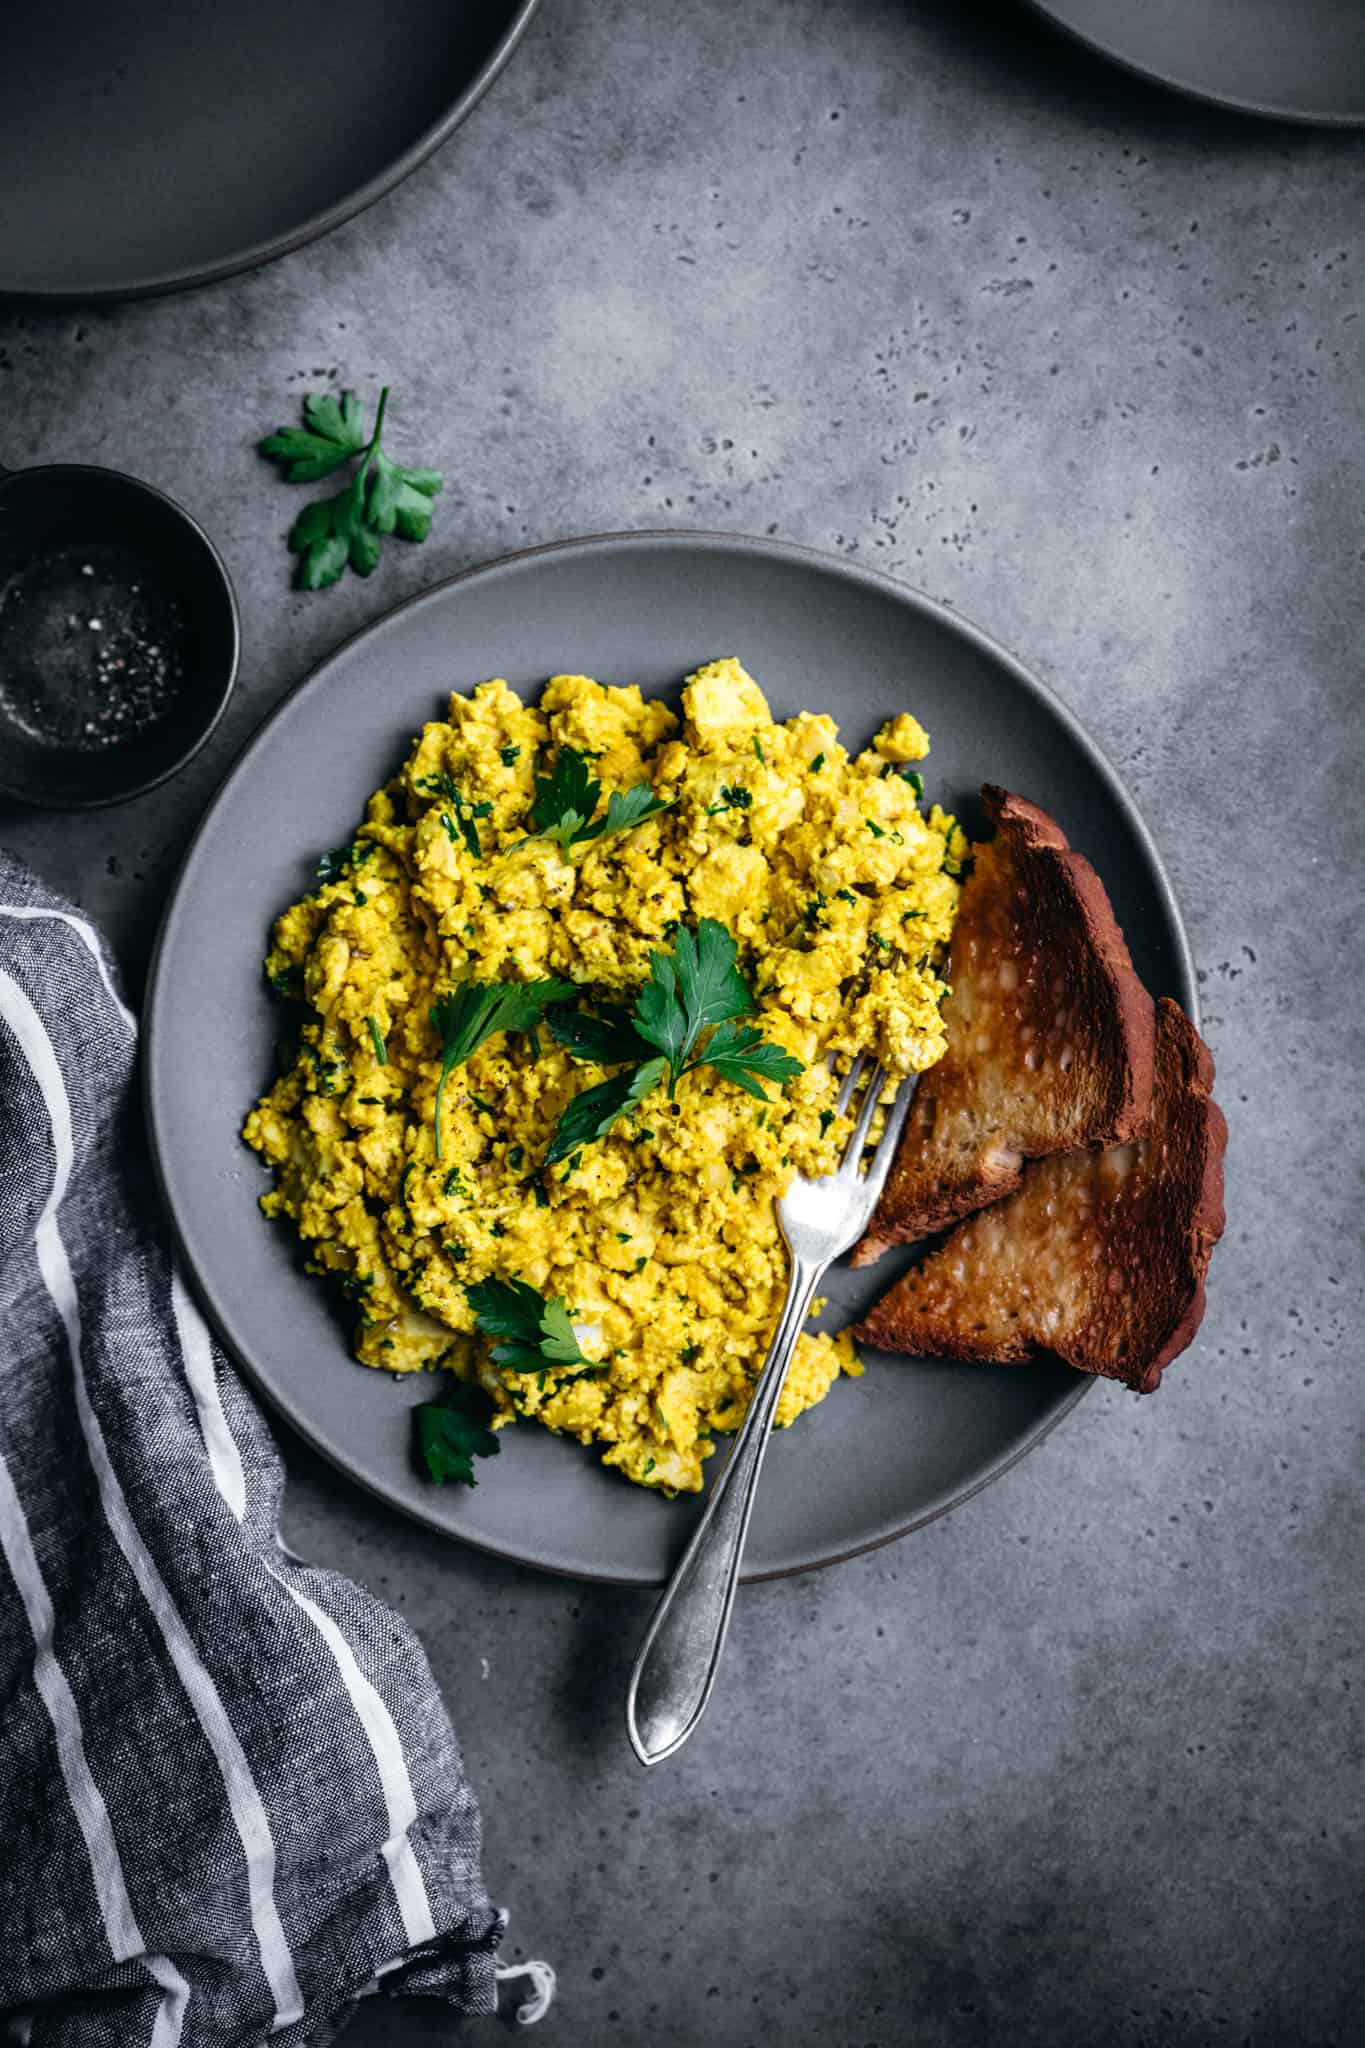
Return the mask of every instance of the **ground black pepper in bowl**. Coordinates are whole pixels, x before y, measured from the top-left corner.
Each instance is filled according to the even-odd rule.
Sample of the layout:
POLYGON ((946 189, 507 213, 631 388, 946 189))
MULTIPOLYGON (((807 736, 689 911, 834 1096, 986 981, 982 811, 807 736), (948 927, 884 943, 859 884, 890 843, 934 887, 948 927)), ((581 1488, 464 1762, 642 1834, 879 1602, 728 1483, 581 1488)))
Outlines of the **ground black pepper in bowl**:
POLYGON ((232 587, 215 548, 189 515, 153 487, 110 470, 64 464, 0 475, 0 797, 80 809, 127 800, 152 788, 183 765, 210 736, 225 708, 236 674, 240 633, 232 587))
POLYGON ((61 548, 23 565, 0 589, 0 707, 32 739, 66 747, 95 749, 132 743, 166 717, 187 680, 189 643, 183 602, 161 583, 155 564, 119 542, 61 548))

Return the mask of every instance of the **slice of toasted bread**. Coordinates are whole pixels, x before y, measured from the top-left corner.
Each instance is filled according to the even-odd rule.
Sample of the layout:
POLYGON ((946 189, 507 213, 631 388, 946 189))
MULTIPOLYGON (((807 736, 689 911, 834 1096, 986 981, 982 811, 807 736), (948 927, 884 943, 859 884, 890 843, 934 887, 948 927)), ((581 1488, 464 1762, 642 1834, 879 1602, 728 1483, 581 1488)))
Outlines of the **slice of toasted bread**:
POLYGON ((1151 1106, 1154 1004, 1138 979, 1100 877, 1047 814, 1022 798, 989 785, 981 792, 996 834, 975 850, 974 868, 963 889, 951 950, 951 995, 943 1004, 948 1050, 922 1080, 880 1203, 852 1263, 868 1264, 892 1244, 926 1237, 1017 1188, 1024 1159, 1132 1139, 1143 1128, 1151 1106))
POLYGON ((940 1247, 893 1286, 854 1332, 860 1340, 891 1351, 1005 1363, 1052 1353, 1084 1371, 1117 1379, 1140 1393, 1154 1390, 1166 1365, 1191 1342, 1203 1317, 1205 1268, 1224 1226, 1223 1175, 1227 1123, 1210 1095, 1215 1065, 1206 1046, 1177 1004, 1165 998, 1158 1006, 1153 1107, 1149 1135, 1131 1143, 1030 1162, 1018 1192, 959 1225, 940 1247))

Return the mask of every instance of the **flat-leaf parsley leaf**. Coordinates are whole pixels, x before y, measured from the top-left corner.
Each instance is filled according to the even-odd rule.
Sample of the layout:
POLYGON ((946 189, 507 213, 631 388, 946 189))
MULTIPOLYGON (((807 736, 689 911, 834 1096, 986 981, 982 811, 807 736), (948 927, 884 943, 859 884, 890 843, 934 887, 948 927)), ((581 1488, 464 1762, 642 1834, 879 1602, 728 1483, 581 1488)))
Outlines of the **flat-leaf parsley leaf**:
POLYGON ((753 800, 752 792, 744 784, 722 785, 720 793, 721 801, 706 807, 705 815, 710 816, 719 814, 733 809, 746 810, 752 806, 753 800))
POLYGON ((606 1066, 649 1060, 654 1050, 640 1035, 624 1005, 605 1006, 596 1016, 584 1010, 556 1007, 547 1011, 544 1021, 551 1036, 567 1048, 575 1059, 606 1066))
POLYGON ((736 964, 737 947, 729 932, 715 920, 702 918, 695 937, 683 927, 676 934, 673 958, 654 952, 650 958, 651 975, 638 1000, 635 1013, 639 1031, 666 1056, 672 1069, 669 1092, 673 1093, 702 1030, 753 1010, 755 1004, 736 964))
POLYGON ((539 835, 556 840, 566 854, 573 838, 580 834, 595 810, 601 794, 601 785, 592 776, 586 758, 574 748, 562 745, 552 771, 548 776, 536 775, 531 814, 539 835))
POLYGON ((443 812, 440 819, 449 838, 454 842, 458 834, 474 858, 482 858, 482 848, 476 822, 491 815, 494 805, 489 801, 472 802, 465 797, 448 772, 442 771, 435 780, 440 793, 451 806, 451 813, 443 812))
POLYGON ((666 1079, 670 1098, 684 1075, 708 1064, 756 1098, 767 1101, 764 1080, 783 1086, 802 1071, 802 1063, 748 1026, 739 1029, 734 1020, 753 1011, 753 999, 737 967, 736 941, 717 920, 701 919, 695 936, 684 928, 677 930, 674 953, 651 952, 649 975, 628 1018, 617 1008, 601 1020, 547 1018, 550 1031, 580 1057, 606 1064, 634 1062, 624 1071, 573 1099, 561 1116, 546 1159, 551 1165, 588 1142, 606 1135, 623 1114, 666 1079), (633 1051, 632 1040, 645 1042, 633 1051))
POLYGON ((613 790, 608 794, 606 816, 577 836, 583 840, 594 840, 632 828, 648 819, 672 808, 672 800, 658 798, 648 783, 639 783, 624 791, 613 790))
POLYGON ((546 1298, 523 1280, 490 1278, 465 1289, 480 1332, 504 1340, 494 1346, 491 1356, 495 1364, 519 1372, 543 1371, 549 1368, 577 1367, 575 1377, 598 1370, 582 1352, 565 1301, 559 1297, 546 1298))
POLYGON ((357 574, 368 576, 379 562, 380 542, 366 527, 363 517, 363 471, 356 482, 331 498, 316 501, 305 508, 291 528, 288 543, 290 550, 300 556, 298 583, 301 588, 311 590, 323 589, 338 581, 349 564, 357 574))
POLYGON ((769 1100, 762 1082, 769 1079, 783 1086, 803 1071, 802 1063, 781 1048, 763 1039, 756 1028, 726 1021, 715 1030, 707 1044, 704 1063, 761 1101, 769 1100))
POLYGON ((362 409, 354 391, 343 391, 339 399, 328 394, 309 394, 304 401, 305 428, 283 428, 260 442, 261 453, 281 464, 289 483, 316 482, 358 456, 360 465, 351 482, 334 496, 312 502, 297 518, 289 534, 289 549, 300 557, 298 583, 304 589, 321 589, 337 582, 348 566, 367 577, 379 562, 383 537, 393 534, 410 541, 425 541, 431 527, 432 499, 443 487, 442 474, 432 469, 407 469, 393 462, 382 450, 381 438, 389 390, 381 389, 373 434, 366 439, 362 409))
POLYGON ((500 1454, 500 1443, 489 1425, 494 1411, 491 1399, 481 1388, 464 1382, 454 1382, 440 1397, 418 1405, 413 1411, 417 1448, 430 1478, 439 1483, 453 1482, 476 1486, 472 1459, 500 1454))
POLYGON ((352 858, 353 848, 348 844, 329 851, 320 856, 316 864, 316 873, 319 883, 324 884, 340 880, 352 858))
POLYGON ((437 1087, 434 1114, 435 1158, 442 1158, 441 1106, 444 1088, 450 1073, 490 1037, 500 1032, 529 1032, 538 1025, 548 1005, 562 1001, 576 992, 574 985, 566 981, 550 979, 524 983, 498 983, 464 982, 436 1002, 430 1010, 431 1022, 442 1042, 443 1060, 437 1087))
POLYGON ((395 463, 376 446, 367 512, 369 522, 376 533, 386 536, 394 534, 405 540, 418 543, 425 541, 430 533, 433 516, 433 499, 443 488, 442 472, 427 468, 409 469, 395 463))
POLYGON ((536 775, 531 813, 537 836, 556 840, 566 858, 574 842, 595 840, 633 827, 672 807, 670 800, 658 799, 648 783, 639 783, 628 790, 609 793, 605 818, 590 824, 601 798, 601 785, 591 774, 586 757, 573 747, 561 746, 553 770, 548 776, 536 775))
POLYGON ((546 1163, 552 1165, 569 1156, 585 1144, 606 1136, 620 1118, 664 1080, 668 1070, 666 1060, 654 1058, 614 1076, 576 1096, 562 1113, 546 1155, 546 1163))
POLYGON ((288 483, 309 483, 326 477, 363 450, 366 441, 362 408, 354 391, 344 390, 338 398, 329 394, 309 394, 303 401, 305 428, 283 428, 261 442, 261 453, 283 465, 288 483))

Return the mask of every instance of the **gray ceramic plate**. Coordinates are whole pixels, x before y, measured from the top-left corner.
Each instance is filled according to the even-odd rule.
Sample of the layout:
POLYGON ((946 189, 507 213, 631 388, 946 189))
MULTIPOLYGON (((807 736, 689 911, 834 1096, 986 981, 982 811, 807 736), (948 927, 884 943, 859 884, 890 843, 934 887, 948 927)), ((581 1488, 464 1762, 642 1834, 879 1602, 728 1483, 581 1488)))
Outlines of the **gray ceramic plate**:
POLYGON ((1030 0, 1037 10, 1096 51, 1175 90, 1261 116, 1331 125, 1365 125, 1365 7, 1360 0, 1030 0))
POLYGON ((324 10, 264 0, 77 0, 61 7, 10 0, 0 70, 0 172, 7 197, 0 236, 0 295, 81 300, 132 296, 206 282, 258 264, 334 227, 388 190, 452 132, 506 62, 535 8, 536 0, 462 0, 433 8, 430 0, 331 0, 324 10))
MULTIPOLYGON (((1177 910, 1153 844, 1117 777, 1064 707, 1005 652, 951 612, 890 579, 802 549, 724 535, 649 534, 588 539, 517 556, 451 581, 394 611, 337 652, 285 702, 240 758, 199 829, 168 907, 148 992, 145 1067, 149 1117, 161 1180, 193 1275, 221 1334, 257 1385, 328 1459, 398 1508, 489 1551, 574 1575, 651 1583, 662 1579, 697 1514, 695 1501, 664 1502, 603 1470, 592 1453, 531 1427, 510 1429, 474 1492, 425 1484, 411 1467, 409 1406, 432 1391, 424 1376, 399 1381, 351 1362, 339 1305, 302 1271, 295 1243, 256 1210, 268 1177, 237 1137, 243 1114, 272 1074, 277 1019, 260 970, 270 920, 310 885, 317 853, 348 838, 367 798, 450 691, 498 674, 526 694, 563 669, 670 694, 703 659, 736 652, 751 666, 779 716, 807 707, 831 712, 855 746, 898 709, 913 708, 932 732, 928 792, 971 818, 976 786, 991 779, 1023 791, 1053 811, 1105 876, 1146 983, 1195 1009, 1194 979, 1177 910)), ((772 1444, 746 1558, 752 1577, 810 1568, 882 1542, 942 1512, 1006 1468, 1055 1424, 1089 1383, 1062 1367, 998 1369, 868 1357, 868 1370, 772 1444)), ((892 1254, 870 1274, 834 1273, 831 1317, 843 1322, 898 1270, 892 1254)))

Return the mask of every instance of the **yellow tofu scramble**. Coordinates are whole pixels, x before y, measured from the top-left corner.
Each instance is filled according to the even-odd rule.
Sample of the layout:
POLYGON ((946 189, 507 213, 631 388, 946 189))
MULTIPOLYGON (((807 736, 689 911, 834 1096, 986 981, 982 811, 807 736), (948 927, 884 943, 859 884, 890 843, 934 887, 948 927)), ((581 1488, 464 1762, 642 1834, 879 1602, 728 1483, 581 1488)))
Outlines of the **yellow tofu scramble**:
MULTIPOLYGON (((929 1068, 944 1052, 940 973, 955 914, 965 837, 937 806, 921 815, 919 776, 902 772, 928 752, 927 736, 908 713, 890 720, 868 751, 850 758, 830 717, 806 712, 779 724, 738 660, 718 660, 688 678, 679 716, 663 702, 577 675, 555 676, 532 706, 497 679, 451 698, 447 720, 426 725, 399 774, 372 797, 352 845, 322 864, 330 879, 278 919, 266 967, 273 987, 301 1003, 297 1057, 246 1120, 244 1136, 276 1173, 262 1208, 297 1228, 314 1270, 337 1276, 358 1306, 357 1358, 393 1372, 440 1368, 485 1390, 494 1428, 521 1416, 605 1450, 604 1463, 665 1494, 697 1490, 716 1435, 738 1428, 781 1307, 788 1266, 773 1207, 793 1176, 834 1171, 850 1128, 834 1116, 839 1065, 871 1048, 894 1076, 929 1068), (567 995, 623 1016, 681 931, 696 934, 708 919, 730 935, 753 1008, 741 1021, 785 1053, 788 1079, 749 1084, 705 1063, 643 1094, 605 1134, 546 1165, 561 1115, 578 1096, 619 1070, 585 1060, 545 1027, 496 1032, 447 1072, 433 1008, 466 983, 574 983, 567 995), (569 1309, 578 1367, 500 1363, 469 1296, 488 1280, 517 1281, 569 1309), (634 825, 582 837, 538 832, 537 794, 577 753, 600 785, 596 822, 616 791, 667 804, 634 825)), ((811 1330, 801 1336, 777 1415, 782 1426, 824 1398, 841 1372, 861 1372, 850 1336, 811 1330)))

